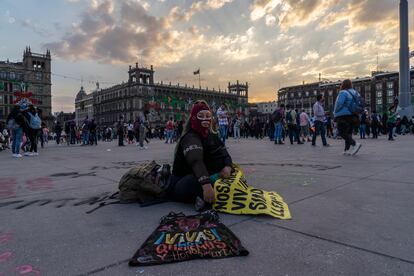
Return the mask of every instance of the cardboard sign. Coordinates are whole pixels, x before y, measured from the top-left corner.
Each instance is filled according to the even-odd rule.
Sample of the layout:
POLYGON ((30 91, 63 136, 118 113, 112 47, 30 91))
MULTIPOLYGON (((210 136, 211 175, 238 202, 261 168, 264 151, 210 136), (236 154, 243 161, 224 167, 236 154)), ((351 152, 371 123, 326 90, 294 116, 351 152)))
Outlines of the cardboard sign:
POLYGON ((231 175, 228 179, 219 179, 214 183, 215 197, 215 201, 213 205, 213 209, 220 212, 235 214, 250 214, 257 215, 261 214, 268 215, 281 219, 291 219, 291 215, 288 206, 280 195, 275 192, 270 192, 255 188, 248 185, 244 177, 244 175, 240 167, 234 165, 231 175))
POLYGON ((176 214, 172 213, 161 219, 160 225, 156 229, 144 243, 129 262, 129 266, 142 266, 184 261, 192 259, 207 258, 220 258, 236 256, 247 256, 249 253, 241 244, 240 240, 225 226, 219 222, 219 218, 216 212, 212 211, 208 211, 191 217, 183 214, 176 214))

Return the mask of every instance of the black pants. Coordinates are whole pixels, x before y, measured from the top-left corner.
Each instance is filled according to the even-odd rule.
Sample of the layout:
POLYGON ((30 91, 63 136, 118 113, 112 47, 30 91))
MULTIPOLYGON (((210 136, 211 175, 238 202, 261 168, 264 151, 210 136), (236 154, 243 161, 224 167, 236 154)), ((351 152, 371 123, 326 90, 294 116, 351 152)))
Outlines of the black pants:
POLYGON ((295 125, 288 125, 288 133, 291 145, 292 143, 293 145, 293 137, 295 137, 295 141, 298 143, 300 143, 299 135, 297 126, 295 125))
POLYGON ((194 175, 189 175, 182 177, 172 175, 171 184, 170 189, 167 196, 170 200, 179 202, 188 203, 195 203, 196 198, 197 196, 203 199, 203 190, 200 184, 197 179, 194 175))
POLYGON ((118 134, 118 146, 123 146, 124 144, 123 145, 124 138, 122 134, 118 134))
POLYGON ((353 131, 355 127, 354 119, 355 121, 355 119, 353 115, 348 115, 350 116, 345 116, 337 117, 336 119, 339 135, 340 136, 345 140, 345 150, 349 150, 350 147, 355 145, 357 143, 353 140, 352 135, 353 131))
POLYGON ((371 127, 372 129, 373 139, 377 139, 378 137, 378 125, 374 124, 372 124, 371 127))
POLYGON ((33 129, 29 128, 27 133, 29 141, 30 141, 30 147, 29 151, 31 152, 35 152, 37 153, 38 135, 38 131, 37 129, 33 129))
POLYGON ((388 139, 391 140, 393 140, 393 130, 396 124, 394 123, 387 123, 387 126, 389 137, 388 139))

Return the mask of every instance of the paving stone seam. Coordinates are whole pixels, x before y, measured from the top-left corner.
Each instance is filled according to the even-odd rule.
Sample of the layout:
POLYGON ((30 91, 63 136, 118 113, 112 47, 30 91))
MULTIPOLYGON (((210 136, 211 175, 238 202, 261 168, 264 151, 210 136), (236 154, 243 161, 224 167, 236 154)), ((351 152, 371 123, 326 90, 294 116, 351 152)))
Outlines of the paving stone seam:
MULTIPOLYGON (((303 201, 308 199, 316 197, 330 192, 341 188, 346 186, 354 184, 360 181, 362 181, 370 178, 371 177, 376 175, 376 173, 365 177, 360 178, 351 180, 351 181, 345 183, 329 189, 300 199, 290 202, 288 202, 288 205, 292 205, 303 201)), ((395 168, 399 167, 399 165, 397 165, 385 170, 382 172, 386 172, 394 169, 395 168)))
POLYGON ((344 246, 361 251, 363 251, 372 254, 377 255, 395 260, 414 265, 414 261, 394 256, 380 252, 369 249, 368 249, 355 245, 342 242, 331 239, 326 238, 312 234, 290 228, 284 226, 276 225, 271 223, 260 221, 253 219, 252 222, 255 222, 259 224, 264 224, 268 226, 274 227, 285 230, 291 232, 303 235, 309 237, 317 239, 336 244, 344 246))
MULTIPOLYGON (((40 192, 29 194, 18 196, 3 198, 0 199, 0 202, 13 199, 25 199, 36 198, 40 196, 47 195, 55 193, 59 193, 74 190, 79 189, 78 185, 77 187, 71 187, 60 189, 56 189, 52 191, 48 191, 40 192)), ((117 182, 112 179, 103 179, 108 181, 110 182, 106 183, 102 184, 103 183, 92 185, 88 185, 88 188, 91 188, 109 184, 113 184, 117 182)), ((116 189, 110 192, 114 193, 116 190, 116 189)))
POLYGON ((129 262, 130 258, 126 259, 110 264, 103 267, 98 268, 82 274, 77 275, 79 276, 86 276, 95 274, 106 270, 111 268, 116 267, 125 263, 129 262))

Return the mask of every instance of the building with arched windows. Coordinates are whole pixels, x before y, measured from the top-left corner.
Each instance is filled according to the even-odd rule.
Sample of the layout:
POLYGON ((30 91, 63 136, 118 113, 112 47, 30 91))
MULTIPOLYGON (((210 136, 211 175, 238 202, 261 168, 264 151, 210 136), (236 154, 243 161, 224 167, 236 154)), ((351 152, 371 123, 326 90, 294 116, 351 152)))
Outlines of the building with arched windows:
POLYGON ((118 121, 121 116, 125 121, 134 120, 138 117, 145 116, 152 125, 163 123, 171 116, 176 120, 182 120, 188 115, 192 105, 197 100, 206 100, 214 112, 223 103, 227 105, 231 113, 248 113, 248 83, 229 83, 226 90, 218 90, 171 83, 155 82, 154 77, 155 72, 153 67, 148 68, 139 66, 137 62, 135 67, 129 65, 128 76, 128 80, 120 84, 104 89, 98 89, 89 95, 79 92, 75 104, 77 113, 76 118, 82 118, 81 112, 86 115, 86 98, 89 104, 91 96, 93 99, 93 117, 99 126, 112 125, 118 121))
POLYGON ((49 50, 46 50, 46 54, 33 53, 27 46, 23 53, 23 58, 22 62, 0 61, 0 120, 5 120, 12 109, 14 105, 20 105, 23 110, 31 103, 42 110, 42 118, 46 123, 51 124, 53 119, 51 108, 51 55, 49 50))

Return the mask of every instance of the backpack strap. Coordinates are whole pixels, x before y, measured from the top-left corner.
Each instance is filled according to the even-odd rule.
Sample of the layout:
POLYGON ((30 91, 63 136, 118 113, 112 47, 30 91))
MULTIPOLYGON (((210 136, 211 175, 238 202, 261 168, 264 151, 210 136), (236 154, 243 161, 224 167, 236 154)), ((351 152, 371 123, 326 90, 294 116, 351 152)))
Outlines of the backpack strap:
POLYGON ((102 207, 109 205, 116 204, 121 204, 120 200, 119 199, 119 191, 114 193, 108 197, 106 198, 109 200, 113 200, 111 201, 106 201, 100 202, 98 206, 86 212, 86 214, 90 214, 95 211, 101 208, 102 207))

